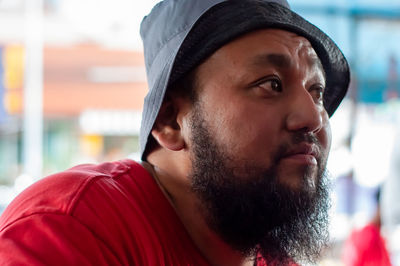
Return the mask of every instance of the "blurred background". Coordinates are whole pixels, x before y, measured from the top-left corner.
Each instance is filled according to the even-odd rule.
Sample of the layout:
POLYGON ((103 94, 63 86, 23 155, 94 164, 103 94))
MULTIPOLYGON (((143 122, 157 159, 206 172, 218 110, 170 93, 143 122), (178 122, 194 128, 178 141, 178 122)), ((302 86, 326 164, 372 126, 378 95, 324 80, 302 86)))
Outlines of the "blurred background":
MULTIPOLYGON (((0 0, 0 213, 19 192, 42 177, 65 169, 79 163, 92 163, 129 158, 138 160, 138 141, 142 104, 147 88, 142 46, 139 34, 139 23, 157 1, 153 0, 0 0)), ((377 206, 380 206, 382 222, 381 234, 385 241, 393 265, 400 265, 400 175, 400 20, 400 1, 384 0, 294 0, 289 2, 294 10, 319 27, 334 39, 350 62, 352 73, 351 88, 341 106, 332 118, 333 144, 328 165, 333 185, 332 197, 331 226, 332 244, 320 265, 348 265, 344 248, 359 230, 376 221, 377 206), (381 188, 381 203, 376 203, 375 194, 381 188)))

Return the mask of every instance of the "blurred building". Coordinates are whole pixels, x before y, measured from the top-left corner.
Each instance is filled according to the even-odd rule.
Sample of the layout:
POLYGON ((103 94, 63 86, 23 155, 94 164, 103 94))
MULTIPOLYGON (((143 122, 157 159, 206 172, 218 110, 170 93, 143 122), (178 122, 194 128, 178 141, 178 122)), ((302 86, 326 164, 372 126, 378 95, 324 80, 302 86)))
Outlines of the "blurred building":
MULTIPOLYGON (((143 55, 136 27, 142 16, 131 16, 136 5, 131 1, 70 1, 44 0, 43 26, 43 71, 43 176, 67 168, 77 163, 92 162, 118 159, 129 156, 137 159, 138 137, 143 99, 147 89, 143 55)), ((15 0, 0 2, 0 24, 8 27, 0 27, 0 131, 0 185, 13 185, 17 177, 23 174, 23 136, 25 68, 27 17, 26 2, 15 0)), ((41 177, 31 177, 36 180, 41 177)))
MULTIPOLYGON (((44 160, 45 172, 55 171, 70 166, 73 161, 78 162, 80 158, 74 158, 77 154, 100 160, 119 146, 122 150, 125 141, 130 141, 131 153, 137 150, 137 139, 143 99, 147 89, 146 84, 143 56, 141 52, 130 51, 105 48, 95 44, 81 44, 72 46, 44 46, 43 97, 44 129, 44 160)), ((11 162, 10 153, 2 149, 6 153, 0 156, 9 162, 0 165, 21 164, 21 122, 23 111, 23 59, 24 47, 19 45, 8 45, 3 48, 3 67, 6 82, 4 88, 5 130, 15 129, 1 140, 12 148, 20 147, 13 155, 15 161, 11 162)), ((8 175, 14 176, 18 173, 12 172, 8 175)))

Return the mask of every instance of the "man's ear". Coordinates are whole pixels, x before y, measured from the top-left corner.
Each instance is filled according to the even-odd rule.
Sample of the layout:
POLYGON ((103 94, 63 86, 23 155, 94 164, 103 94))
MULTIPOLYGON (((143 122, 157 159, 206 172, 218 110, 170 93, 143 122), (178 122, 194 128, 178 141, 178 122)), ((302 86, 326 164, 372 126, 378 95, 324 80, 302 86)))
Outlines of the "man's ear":
POLYGON ((177 151, 181 150, 185 148, 185 142, 184 138, 182 134, 182 125, 181 121, 182 113, 184 113, 185 104, 183 104, 184 99, 179 98, 173 100, 167 97, 164 101, 161 107, 151 133, 160 146, 170 150, 177 151))

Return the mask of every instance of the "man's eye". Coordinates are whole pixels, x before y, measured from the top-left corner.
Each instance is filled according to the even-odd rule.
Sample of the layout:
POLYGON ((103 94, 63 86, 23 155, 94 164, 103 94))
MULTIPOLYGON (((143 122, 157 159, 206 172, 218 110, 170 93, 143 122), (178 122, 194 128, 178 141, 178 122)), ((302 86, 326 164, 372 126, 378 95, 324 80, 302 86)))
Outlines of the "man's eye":
POLYGON ((267 79, 257 84, 257 86, 262 88, 263 89, 268 91, 281 92, 282 90, 282 88, 280 80, 276 78, 269 78, 271 79, 267 79))
POLYGON ((313 98, 316 103, 323 103, 323 97, 324 91, 324 87, 320 86, 316 86, 312 88, 310 94, 311 92, 311 94, 313 98))

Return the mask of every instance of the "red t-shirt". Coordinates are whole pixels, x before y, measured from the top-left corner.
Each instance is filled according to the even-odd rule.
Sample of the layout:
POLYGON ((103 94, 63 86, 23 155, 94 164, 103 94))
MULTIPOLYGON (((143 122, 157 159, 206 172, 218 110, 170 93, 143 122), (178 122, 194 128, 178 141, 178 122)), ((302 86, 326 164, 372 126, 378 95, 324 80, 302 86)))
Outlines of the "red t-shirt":
POLYGON ((130 160, 96 165, 81 165, 43 179, 33 185, 23 192, 9 205, 0 218, 0 265, 175 265, 208 265, 190 238, 172 207, 147 171, 139 164, 130 160))

